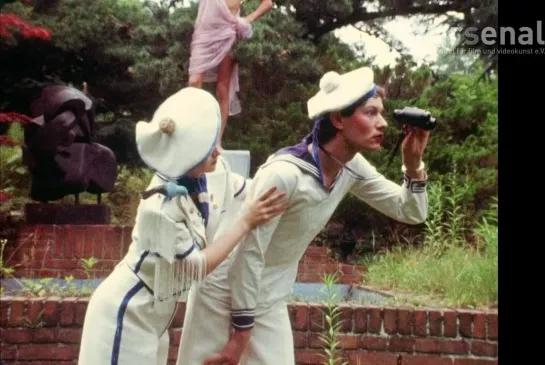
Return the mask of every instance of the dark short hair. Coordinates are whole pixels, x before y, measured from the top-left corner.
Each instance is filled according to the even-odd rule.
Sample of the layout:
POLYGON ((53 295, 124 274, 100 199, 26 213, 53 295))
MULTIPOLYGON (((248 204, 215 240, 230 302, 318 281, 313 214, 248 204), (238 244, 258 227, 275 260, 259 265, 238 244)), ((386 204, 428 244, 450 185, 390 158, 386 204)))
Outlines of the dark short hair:
MULTIPOLYGON (((320 118, 317 136, 319 143, 322 144, 326 143, 336 136, 337 132, 337 128, 333 124, 330 117, 330 112, 320 117, 320 118)), ((348 117, 352 115, 358 107, 359 107, 369 99, 362 102, 358 101, 348 106, 339 111, 342 117, 348 117)), ((386 97, 386 89, 378 85, 377 89, 377 93, 372 98, 380 97, 384 100, 386 97)))

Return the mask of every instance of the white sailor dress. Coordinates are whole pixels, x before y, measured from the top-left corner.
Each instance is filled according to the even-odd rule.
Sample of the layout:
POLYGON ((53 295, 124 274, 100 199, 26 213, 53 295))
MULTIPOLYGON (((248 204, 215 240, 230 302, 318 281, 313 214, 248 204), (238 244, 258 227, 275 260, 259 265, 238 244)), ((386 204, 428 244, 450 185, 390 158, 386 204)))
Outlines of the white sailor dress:
POLYGON ((247 189, 252 179, 246 179, 242 176, 232 171, 227 160, 221 156, 214 172, 206 174, 209 204, 209 213, 208 222, 206 226, 206 237, 209 243, 213 242, 213 238, 221 231, 221 228, 232 226, 240 210, 245 198, 247 189))
MULTIPOLYGON (((157 194, 140 203, 132 236, 132 242, 125 257, 95 291, 90 299, 86 314, 81 341, 78 365, 166 365, 168 358, 169 339, 168 329, 176 310, 177 301, 181 293, 193 284, 202 280, 206 274, 206 263, 203 256, 200 252, 206 244, 204 223, 198 209, 189 197, 175 197, 163 204, 164 196, 157 194)), ((150 186, 155 186, 159 182, 155 177, 150 186)))

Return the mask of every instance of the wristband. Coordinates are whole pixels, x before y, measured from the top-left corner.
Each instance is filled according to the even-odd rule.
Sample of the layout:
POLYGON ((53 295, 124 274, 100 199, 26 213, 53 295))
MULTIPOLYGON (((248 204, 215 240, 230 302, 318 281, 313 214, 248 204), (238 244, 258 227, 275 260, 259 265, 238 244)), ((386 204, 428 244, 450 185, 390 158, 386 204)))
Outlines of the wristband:
MULTIPOLYGON (((414 171, 417 172, 424 170, 425 166, 425 164, 422 160, 417 170, 414 171)), ((407 169, 405 165, 402 165, 402 172, 405 173, 407 172, 407 169)))

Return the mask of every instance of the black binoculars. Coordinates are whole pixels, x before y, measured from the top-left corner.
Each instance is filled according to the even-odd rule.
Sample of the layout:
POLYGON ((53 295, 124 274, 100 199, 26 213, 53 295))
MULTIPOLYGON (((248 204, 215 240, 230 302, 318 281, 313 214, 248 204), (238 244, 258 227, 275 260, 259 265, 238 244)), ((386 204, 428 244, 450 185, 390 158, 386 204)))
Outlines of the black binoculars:
POLYGON ((412 107, 406 107, 402 109, 394 109, 394 118, 396 122, 402 125, 406 124, 425 130, 433 130, 436 126, 436 119, 432 117, 431 113, 421 109, 412 107))

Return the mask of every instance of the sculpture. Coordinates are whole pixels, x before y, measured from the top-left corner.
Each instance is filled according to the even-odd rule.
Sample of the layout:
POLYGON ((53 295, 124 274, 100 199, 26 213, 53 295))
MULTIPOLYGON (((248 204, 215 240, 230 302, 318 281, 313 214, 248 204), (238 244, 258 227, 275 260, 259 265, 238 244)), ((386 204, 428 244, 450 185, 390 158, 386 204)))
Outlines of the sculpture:
POLYGON ((24 126, 23 162, 28 168, 32 179, 30 195, 31 199, 44 203, 59 199, 70 194, 76 194, 76 204, 78 204, 78 194, 84 192, 98 194, 97 202, 100 203, 101 193, 112 191, 117 177, 117 163, 115 155, 109 148, 93 142, 94 109, 92 100, 83 92, 75 88, 67 86, 51 86, 43 89, 40 97, 31 103, 32 120, 24 126))

